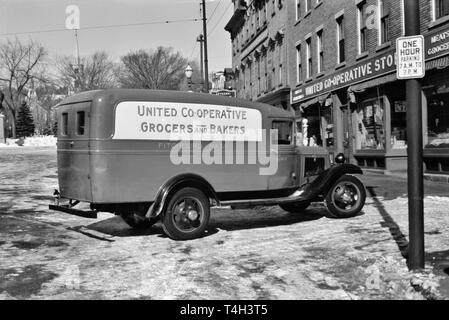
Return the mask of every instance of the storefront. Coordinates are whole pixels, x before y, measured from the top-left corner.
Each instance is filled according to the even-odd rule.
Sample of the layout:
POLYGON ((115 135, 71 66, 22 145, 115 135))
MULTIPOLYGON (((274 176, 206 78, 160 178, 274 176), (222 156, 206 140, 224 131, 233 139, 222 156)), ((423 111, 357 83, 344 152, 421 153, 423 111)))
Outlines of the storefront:
MULTIPOLYGON (((304 126, 306 126, 307 139, 303 142, 324 146, 334 153, 344 152, 349 161, 365 168, 380 169, 388 172, 407 171, 407 127, 406 118, 407 110, 405 81, 397 81, 394 60, 395 50, 390 50, 365 60, 292 90, 292 105, 298 113, 298 124, 304 132, 304 126)), ((426 75, 422 82, 423 89, 422 93, 424 158, 424 168, 426 173, 449 174, 449 46, 446 39, 449 34, 449 26, 446 25, 426 35, 426 75)))
POLYGON ((427 110, 427 119, 424 129, 424 160, 426 173, 440 173, 449 174, 449 75, 447 67, 446 69, 434 70, 427 75, 423 82, 423 88, 427 110))

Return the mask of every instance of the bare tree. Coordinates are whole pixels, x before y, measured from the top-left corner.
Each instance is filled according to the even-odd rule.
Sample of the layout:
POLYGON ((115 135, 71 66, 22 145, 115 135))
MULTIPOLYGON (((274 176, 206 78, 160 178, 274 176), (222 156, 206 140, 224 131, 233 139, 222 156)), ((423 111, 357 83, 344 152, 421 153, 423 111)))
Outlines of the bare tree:
POLYGON ((187 59, 183 57, 179 52, 173 52, 173 48, 159 47, 153 51, 139 50, 135 52, 131 52, 121 58, 122 64, 119 80, 122 87, 129 88, 158 89, 175 90, 179 90, 182 81, 184 77, 184 71, 187 65, 187 59))
POLYGON ((58 57, 56 60, 56 67, 58 70, 57 79, 59 80, 59 84, 67 87, 70 92, 75 92, 92 90, 109 88, 115 86, 114 64, 106 52, 100 51, 90 56, 80 58, 80 67, 75 62, 75 58, 67 56, 58 57))
POLYGON ((1 85, 0 90, 4 95, 5 99, 0 109, 4 108, 8 117, 11 119, 12 133, 14 139, 16 136, 16 122, 18 110, 24 102, 29 88, 33 82, 36 83, 40 81, 44 82, 47 80, 45 76, 45 69, 42 63, 47 54, 43 46, 31 40, 26 43, 22 43, 17 39, 13 40, 9 40, 5 43, 0 44, 0 79, 1 85))

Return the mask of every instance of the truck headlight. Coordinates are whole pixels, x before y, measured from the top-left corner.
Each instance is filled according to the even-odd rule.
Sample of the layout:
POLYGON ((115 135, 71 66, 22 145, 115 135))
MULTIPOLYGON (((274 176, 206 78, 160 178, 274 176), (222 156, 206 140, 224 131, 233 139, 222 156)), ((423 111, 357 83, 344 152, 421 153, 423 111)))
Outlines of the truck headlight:
POLYGON ((339 153, 335 158, 335 163, 340 164, 344 164, 346 160, 346 159, 343 153, 339 153))

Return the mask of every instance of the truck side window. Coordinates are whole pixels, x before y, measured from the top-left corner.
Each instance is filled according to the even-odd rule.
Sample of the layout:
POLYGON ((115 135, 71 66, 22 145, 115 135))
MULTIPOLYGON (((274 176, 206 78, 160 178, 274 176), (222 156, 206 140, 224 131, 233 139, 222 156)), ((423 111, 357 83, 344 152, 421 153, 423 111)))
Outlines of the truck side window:
POLYGON ((291 145, 293 140, 293 135, 292 137, 293 131, 293 122, 291 121, 273 121, 272 125, 272 129, 277 129, 278 131, 278 144, 281 145, 291 145))
POLYGON ((64 136, 68 135, 68 113, 62 113, 61 130, 61 135, 65 135, 64 136))
POLYGON ((76 121, 77 129, 76 131, 77 135, 84 135, 85 129, 85 112, 83 111, 78 111, 77 113, 77 117, 76 121))

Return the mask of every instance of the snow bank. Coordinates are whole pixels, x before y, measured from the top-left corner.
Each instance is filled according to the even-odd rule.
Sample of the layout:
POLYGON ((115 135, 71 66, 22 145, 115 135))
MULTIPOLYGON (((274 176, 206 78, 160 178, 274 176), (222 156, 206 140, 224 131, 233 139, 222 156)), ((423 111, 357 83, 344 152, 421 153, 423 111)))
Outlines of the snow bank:
MULTIPOLYGON (((56 146, 56 144, 57 138, 53 136, 31 136, 33 137, 29 137, 25 138, 23 146, 39 147, 43 147, 56 146)), ((20 140, 18 139, 8 139, 10 138, 6 139, 6 143, 0 143, 0 148, 5 148, 5 147, 9 148, 13 147, 15 148, 19 148, 20 146, 15 142, 20 140)))

